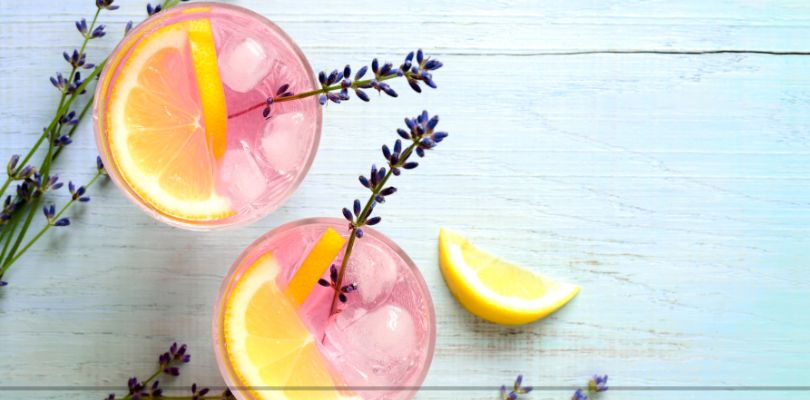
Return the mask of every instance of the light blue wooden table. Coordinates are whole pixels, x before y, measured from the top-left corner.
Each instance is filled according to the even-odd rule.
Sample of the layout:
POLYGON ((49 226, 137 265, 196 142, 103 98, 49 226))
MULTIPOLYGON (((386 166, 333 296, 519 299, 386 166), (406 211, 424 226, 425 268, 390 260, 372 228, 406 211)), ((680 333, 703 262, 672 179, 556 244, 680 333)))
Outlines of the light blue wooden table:
MULTIPOLYGON (((227 232, 191 233, 161 225, 140 212, 110 183, 92 191, 93 202, 74 213, 74 226, 52 233, 11 272, 12 285, 0 292, 0 386, 103 386, 124 384, 129 376, 151 372, 157 353, 174 340, 188 342, 194 360, 177 382, 221 385, 211 349, 210 314, 220 281, 228 266, 251 240, 283 222, 309 216, 339 216, 339 209, 361 193, 355 177, 379 157, 379 145, 391 140, 403 117, 426 109, 439 114, 451 137, 414 173, 399 180, 400 193, 385 205, 383 230, 413 257, 427 279, 438 315, 438 343, 426 386, 493 386, 475 391, 422 390, 417 399, 496 399, 496 387, 523 372, 529 385, 579 386, 593 373, 607 373, 614 388, 605 399, 749 399, 808 398, 810 392, 699 390, 700 386, 810 386, 810 56, 768 54, 810 51, 810 1, 710 1, 413 1, 407 2, 234 0, 269 17, 296 39, 316 69, 368 62, 374 56, 397 61, 406 51, 421 45, 447 65, 436 74, 439 90, 417 95, 402 87, 400 99, 379 98, 366 105, 356 101, 326 109, 323 140, 311 172, 288 204, 256 225, 227 232), (448 293, 437 267, 436 238, 440 225, 462 231, 483 248, 547 274, 581 284, 583 292, 563 310, 538 323, 522 327, 502 327, 483 322, 464 312, 448 293), (657 391, 617 390, 640 385, 657 391)), ((49 118, 56 94, 46 78, 65 67, 60 53, 79 42, 72 22, 93 12, 92 0, 29 2, 0 0, 0 157, 26 151, 49 118)), ((91 177, 96 151, 89 122, 58 166, 62 178, 84 181, 91 177)), ((110 50, 126 21, 143 19, 144 1, 126 0, 119 11, 104 16, 111 35, 89 48, 94 60, 110 50)), ((0 391, 1 399, 101 399, 104 391, 0 391)), ((533 394, 532 399, 569 399, 571 391, 549 388, 533 394)))

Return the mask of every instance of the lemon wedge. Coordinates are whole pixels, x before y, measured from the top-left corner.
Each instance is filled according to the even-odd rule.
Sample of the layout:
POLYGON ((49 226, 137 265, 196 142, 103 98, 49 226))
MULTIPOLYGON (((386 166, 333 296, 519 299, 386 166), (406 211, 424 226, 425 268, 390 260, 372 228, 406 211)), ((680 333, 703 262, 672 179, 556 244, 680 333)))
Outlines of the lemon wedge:
POLYGON ((551 314, 563 306, 579 292, 579 286, 555 281, 544 276, 504 261, 475 247, 468 240, 456 233, 441 228, 439 240, 440 268, 447 285, 453 295, 469 312, 485 320, 499 324, 514 325, 530 323, 551 314))
POLYGON ((321 236, 318 241, 300 266, 284 291, 290 298, 297 307, 304 303, 304 302, 311 292, 324 272, 330 265, 332 261, 337 255, 346 241, 337 231, 330 227, 321 236))
POLYGON ((214 154, 215 158, 220 159, 224 154, 227 144, 227 109, 224 88, 219 74, 217 54, 212 26, 208 19, 189 20, 189 41, 196 79, 200 96, 205 126, 209 147, 214 154))

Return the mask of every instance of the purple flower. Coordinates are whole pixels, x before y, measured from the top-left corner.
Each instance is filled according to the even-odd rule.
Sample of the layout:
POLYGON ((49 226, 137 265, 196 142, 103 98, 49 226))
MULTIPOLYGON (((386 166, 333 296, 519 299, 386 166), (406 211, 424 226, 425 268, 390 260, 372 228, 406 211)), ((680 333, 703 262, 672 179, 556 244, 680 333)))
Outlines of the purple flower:
POLYGON ((583 389, 577 389, 573 396, 572 396, 571 400, 588 400, 588 396, 581 390, 583 389))
POLYGON ((100 9, 106 9, 111 11, 115 10, 119 8, 119 6, 115 5, 113 5, 114 0, 96 0, 96 6, 100 9))
POLYGON ((162 5, 158 4, 154 6, 153 7, 151 3, 147 3, 146 9, 149 16, 151 16, 161 11, 162 9, 162 5))
POLYGON ((91 197, 83 195, 86 193, 86 188, 83 186, 76 187, 70 180, 68 186, 69 192, 70 190, 72 200, 77 200, 81 202, 89 202, 91 197))
POLYGON ((104 31, 105 27, 104 25, 98 25, 92 32, 90 35, 89 39, 101 38, 102 37, 106 35, 106 32, 104 31))
POLYGON ((75 25, 78 31, 84 36, 86 36, 88 29, 88 25, 86 19, 83 18, 79 21, 75 21, 75 25))
POLYGON ((513 392, 508 391, 505 385, 502 385, 500 389, 501 400, 516 400, 518 397, 516 393, 512 391, 513 392))
POLYGON ((589 391, 594 392, 601 392, 609 390, 607 386, 608 375, 598 376, 600 375, 593 375, 592 379, 589 381, 588 385, 589 391))
POLYGON ((329 282, 328 280, 322 278, 318 280, 318 285, 325 287, 329 287, 339 292, 338 297, 342 303, 346 303, 348 300, 346 294, 349 294, 357 290, 357 284, 353 283, 346 285, 342 286, 339 291, 338 291, 337 287, 339 274, 336 265, 332 264, 329 270, 330 278, 329 282))
POLYGON ((54 217, 56 212, 55 207, 56 206, 52 204, 49 206, 44 206, 43 209, 43 213, 48 221, 51 222, 54 217))
POLYGON ((196 383, 193 383, 191 387, 192 396, 192 400, 198 400, 206 395, 210 390, 209 388, 202 388, 198 390, 196 383))
POLYGON ((501 400, 517 400, 519 397, 519 395, 526 394, 532 391, 533 388, 529 386, 523 387, 522 385, 523 377, 522 375, 518 375, 514 383, 511 391, 509 391, 505 385, 501 386, 500 392, 501 396, 501 400))
POLYGON ((65 135, 61 135, 55 139, 54 140, 54 145, 57 147, 63 147, 68 145, 72 143, 72 139, 69 136, 65 135))

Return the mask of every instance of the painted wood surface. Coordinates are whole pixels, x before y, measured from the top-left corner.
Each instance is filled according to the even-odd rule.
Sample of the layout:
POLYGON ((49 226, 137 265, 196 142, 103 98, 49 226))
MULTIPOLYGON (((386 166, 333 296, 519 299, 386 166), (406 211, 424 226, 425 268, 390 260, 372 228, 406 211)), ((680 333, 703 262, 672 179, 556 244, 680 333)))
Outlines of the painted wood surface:
MULTIPOLYGON (((528 384, 548 386, 531 399, 568 399, 572 390, 552 387, 580 385, 593 373, 608 373, 613 386, 810 386, 810 271, 810 56, 767 54, 810 51, 810 3, 806 1, 460 1, 410 2, 233 0, 271 18, 296 39, 316 69, 367 62, 375 56, 396 61, 409 49, 422 46, 447 65, 436 74, 439 90, 416 95, 397 82, 402 96, 327 107, 321 148, 306 181, 282 209, 252 226, 223 232, 193 233, 162 226, 139 211, 110 183, 92 191, 93 202, 74 211, 74 226, 51 233, 8 276, 14 285, 0 291, 0 386, 110 386, 151 372, 157 353, 174 340, 188 342, 194 359, 177 384, 221 384, 211 349, 210 314, 224 271, 250 241, 279 224, 302 217, 339 215, 340 208, 362 193, 354 178, 379 156, 379 144, 390 141, 404 116, 426 109, 439 114, 452 137, 415 172, 397 181, 401 192, 385 205, 383 230, 415 259, 430 286, 438 317, 437 349, 425 386, 462 386, 472 390, 422 390, 417 399, 496 399, 496 387, 523 373, 528 384), (582 284, 582 293, 563 310, 538 323, 522 327, 498 327, 469 316, 449 295, 438 271, 436 243, 439 226, 457 229, 486 249, 550 275, 582 284)), ((56 94, 46 78, 64 66, 60 53, 80 41, 72 22, 93 12, 92 0, 32 2, 0 0, 0 157, 25 151, 50 117, 56 94)), ((648 392, 639 389, 610 391, 605 399, 756 399, 810 396, 809 392, 692 390, 648 392)), ((91 176, 96 152, 88 120, 58 167, 61 177, 83 182, 91 176)), ((126 21, 144 18, 143 1, 126 0, 119 11, 103 16, 111 35, 90 47, 91 60, 109 52, 126 21)), ((0 399, 102 399, 105 391, 0 392, 0 399)))

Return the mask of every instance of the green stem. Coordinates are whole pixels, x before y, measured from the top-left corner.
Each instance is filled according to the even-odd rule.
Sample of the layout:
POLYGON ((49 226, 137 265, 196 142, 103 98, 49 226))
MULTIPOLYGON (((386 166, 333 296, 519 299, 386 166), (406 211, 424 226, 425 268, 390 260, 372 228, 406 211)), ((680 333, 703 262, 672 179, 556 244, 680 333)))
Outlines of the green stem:
POLYGON ((165 0, 161 7, 164 11, 165 10, 174 6, 178 4, 181 0, 165 0))
MULTIPOLYGON (((85 105, 81 111, 78 116, 77 121, 82 121, 87 112, 92 108, 93 103, 94 99, 94 95, 91 95, 87 101, 85 105)), ((72 137, 79 125, 78 123, 73 125, 67 135, 68 137, 72 137)), ((64 148, 65 147, 59 147, 56 151, 53 157, 56 159, 64 148)))
MULTIPOLYGON (((8 235, 3 239, 5 239, 2 251, 0 254, 0 260, 4 259, 11 241, 14 238, 13 233, 16 229, 16 227, 19 222, 20 217, 21 213, 13 213, 11 219, 4 227, 4 234, 8 235)), ((4 275, 5 269, 0 269, 0 276, 4 275)))
MULTIPOLYGON (((38 195, 34 195, 28 214, 20 230, 17 234, 17 238, 14 243, 2 264, 2 272, 5 272, 16 259, 15 254, 26 235, 34 216, 37 212, 44 193, 44 191, 38 195)), ((42 181, 41 188, 48 183, 49 173, 52 160, 52 156, 54 148, 53 137, 49 135, 49 143, 47 155, 43 162, 40 172, 42 181)))
MULTIPOLYGON (((296 100, 322 94, 326 94, 330 92, 343 89, 339 83, 334 85, 312 90, 296 94, 290 96, 274 98, 273 103, 278 103, 296 100)), ((393 73, 388 75, 377 78, 362 80, 353 82, 350 88, 352 89, 356 89, 369 84, 375 79, 379 82, 386 81, 398 77, 397 73, 393 73)), ((233 118, 238 117, 252 111, 256 110, 265 106, 267 102, 261 102, 239 112, 229 115, 228 118, 233 118)), ((402 76, 410 76, 412 72, 408 71, 402 76)))
MULTIPOLYGON (((67 98, 67 90, 62 90, 56 114, 49 125, 32 147, 19 163, 14 173, 19 173, 22 168, 24 168, 36 152, 40 147, 42 143, 56 126, 61 117, 67 110, 73 101, 84 89, 94 76, 99 74, 106 60, 94 69, 94 70, 77 89, 71 94, 70 98, 67 98), (67 99, 67 104, 64 103, 67 99)), ((89 33, 91 33, 94 28, 101 10, 102 9, 98 8, 88 29, 88 34, 84 36, 84 40, 80 48, 79 54, 83 54, 90 39, 89 33)), ((9 176, 0 189, 0 195, 4 194, 13 179, 9 176)), ((68 84, 72 82, 77 71, 77 67, 73 67, 68 77, 68 84)), ((92 97, 90 102, 92 104, 92 97)))
POLYGON ((11 176, 8 176, 6 180, 0 189, 0 196, 2 196, 5 192, 10 184, 12 180, 11 181, 11 176))
POLYGON ((356 230, 365 225, 368 218, 372 210, 376 197, 385 186, 390 177, 392 176, 394 168, 400 168, 408 159, 418 144, 415 140, 402 154, 397 164, 389 166, 391 167, 386 173, 384 177, 372 188, 372 193, 360 214, 356 217, 356 221, 351 224, 349 241, 346 246, 338 275, 330 310, 330 315, 337 313, 338 302, 347 265, 355 243, 356 237, 356 230))
MULTIPOLYGON (((55 225, 48 223, 40 229, 40 231, 24 246, 20 250, 9 262, 9 266, 15 262, 46 232, 55 225)), ((68 208, 76 202, 76 200, 72 198, 53 216, 53 221, 57 221, 68 208)), ((99 177, 103 175, 103 171, 99 171, 85 186, 87 190, 96 182, 99 177)), ((4 269, 0 270, 0 276, 5 270, 9 267, 4 267, 4 269)))

